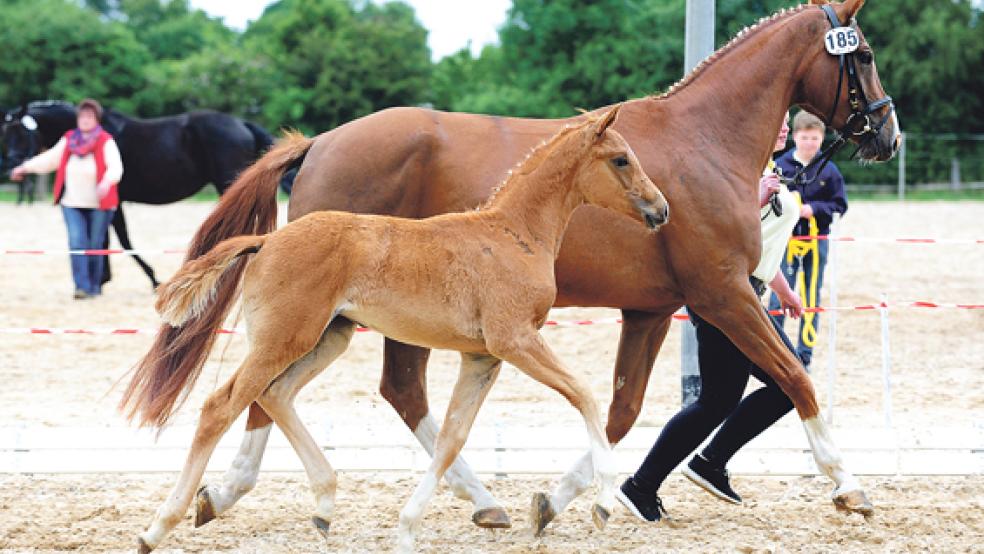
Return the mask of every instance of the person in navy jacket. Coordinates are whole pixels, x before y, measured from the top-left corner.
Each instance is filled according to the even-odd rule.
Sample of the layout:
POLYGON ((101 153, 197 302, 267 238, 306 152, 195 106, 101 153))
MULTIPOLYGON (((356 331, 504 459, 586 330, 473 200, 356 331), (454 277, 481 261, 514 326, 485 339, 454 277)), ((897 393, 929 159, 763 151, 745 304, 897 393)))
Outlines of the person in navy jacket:
MULTIPOLYGON (((815 218, 819 235, 828 235, 835 213, 845 214, 848 206, 843 177, 834 163, 829 162, 820 170, 812 169, 806 172, 798 183, 790 185, 791 191, 799 193, 802 201, 799 220, 793 231, 793 236, 810 236, 809 219, 815 218)), ((823 142, 825 126, 821 119, 803 110, 793 119, 793 139, 796 146, 775 161, 786 178, 796 174, 816 156, 823 142)), ((827 257, 829 241, 820 239, 818 246, 819 257, 816 263, 813 259, 813 252, 809 253, 788 263, 784 256, 781 268, 791 287, 795 287, 797 273, 803 271, 804 281, 809 287, 815 265, 817 269, 816 305, 821 305, 820 294, 827 257)), ((806 366, 810 365, 814 348, 803 343, 803 319, 800 323, 798 337, 797 354, 806 366)), ((779 300, 774 293, 770 300, 769 310, 778 310, 781 305, 779 300)), ((813 317, 813 326, 819 325, 819 313, 813 317)), ((785 318, 780 315, 778 321, 781 326, 785 318)))

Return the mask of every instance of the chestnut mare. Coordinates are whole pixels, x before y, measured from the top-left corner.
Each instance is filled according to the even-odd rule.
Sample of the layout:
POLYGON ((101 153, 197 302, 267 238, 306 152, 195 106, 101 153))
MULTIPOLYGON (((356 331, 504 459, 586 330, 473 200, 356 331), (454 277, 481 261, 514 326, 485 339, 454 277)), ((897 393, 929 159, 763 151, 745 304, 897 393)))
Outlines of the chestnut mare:
MULTIPOLYGON (((253 402, 258 402, 284 432, 305 466, 317 501, 314 523, 326 534, 335 504, 336 475, 293 409, 293 395, 347 348, 357 321, 403 343, 462 352, 462 364, 430 467, 399 516, 399 551, 411 552, 425 507, 442 476, 464 444, 478 410, 496 379, 503 359, 561 394, 582 414, 589 433, 593 466, 601 486, 592 514, 598 528, 603 528, 614 504, 615 473, 613 455, 588 383, 566 369, 538 334, 557 295, 553 266, 572 212, 585 201, 655 227, 668 220, 668 205, 619 133, 609 129, 619 108, 568 127, 530 154, 480 211, 441 215, 423 220, 334 212, 312 213, 271 234, 227 239, 205 255, 189 262, 162 288, 156 307, 166 323, 180 330, 187 321, 224 308, 211 304, 212 294, 226 268, 246 254, 256 254, 246 267, 242 295, 249 340, 248 356, 231 378, 205 401, 188 459, 176 486, 140 540, 141 551, 150 552, 182 518, 193 497, 215 445, 237 416, 253 402)), ((184 374, 170 374, 158 351, 151 350, 138 366, 122 402, 141 423, 163 426, 200 373, 201 365, 184 374)), ((180 354, 202 336, 180 333, 168 348, 180 354)), ((271 154, 292 149, 303 137, 289 138, 271 154)))
MULTIPOLYGON (((722 331, 787 392, 801 417, 821 471, 836 482, 833 498, 838 507, 870 514, 871 509, 856 479, 846 471, 819 414, 814 388, 799 361, 782 345, 746 280, 760 257, 760 230, 756 197, 758 178, 771 153, 776 133, 789 105, 797 104, 841 130, 858 120, 855 110, 870 107, 888 123, 866 136, 859 153, 866 160, 888 161, 898 148, 900 135, 894 111, 865 99, 884 97, 870 48, 861 35, 857 73, 862 95, 858 108, 843 99, 856 97, 839 78, 840 61, 825 50, 823 37, 831 25, 821 7, 807 5, 776 14, 741 33, 663 95, 623 102, 615 128, 626 138, 674 208, 674 219, 656 237, 605 211, 586 206, 575 213, 557 261, 558 306, 596 306, 621 308, 624 322, 613 379, 614 391, 607 422, 607 437, 613 445, 623 438, 639 415, 648 378, 675 311, 688 303, 722 331)), ((275 226, 277 184, 284 170, 301 165, 290 201, 289 219, 328 209, 416 218, 473 208, 484 200, 502 176, 526 150, 572 120, 517 119, 401 108, 370 115, 318 136, 292 157, 265 157, 227 192, 193 241, 188 258, 199 256, 225 237, 250 232, 266 232, 275 226)), ((429 412, 425 387, 428 350, 387 339, 381 391, 430 453, 438 427, 429 412)), ((221 485, 202 486, 198 500, 198 521, 203 524, 227 509, 254 486, 272 422, 254 403, 240 452, 221 485)), ((509 517, 460 457, 445 474, 454 493, 474 503, 473 521, 483 527, 508 527, 509 517)), ((534 502, 533 524, 539 531, 591 482, 591 457, 587 454, 563 477, 551 497, 538 494, 534 502)), ((831 5, 841 23, 852 26, 863 0, 831 5)), ((234 278, 218 291, 217 302, 229 308, 235 293, 234 278)), ((168 358, 173 367, 198 363, 204 349, 186 359, 168 358)), ((163 345, 170 339, 167 331, 156 339, 163 345)))

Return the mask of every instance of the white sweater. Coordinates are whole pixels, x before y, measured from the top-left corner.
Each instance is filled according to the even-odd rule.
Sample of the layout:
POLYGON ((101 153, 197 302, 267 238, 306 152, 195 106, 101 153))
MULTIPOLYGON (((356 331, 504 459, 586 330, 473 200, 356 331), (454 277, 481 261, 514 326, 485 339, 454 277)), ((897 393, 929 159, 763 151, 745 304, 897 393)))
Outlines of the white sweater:
MULTIPOLYGON (((785 185, 781 185, 778 195, 782 208, 782 216, 777 217, 772 211, 769 204, 761 208, 759 215, 763 218, 761 222, 761 231, 763 244, 760 260, 752 275, 767 284, 773 280, 778 272, 792 231, 799 219, 799 208, 795 197, 785 185)), ((771 173, 773 165, 771 161, 763 174, 771 173)))
MULTIPOLYGON (((70 155, 66 169, 64 191, 60 204, 68 207, 83 208, 99 208, 100 200, 97 191, 95 156, 91 154, 83 157, 70 155)), ((24 163, 24 167, 31 173, 49 173, 57 170, 67 145, 67 140, 63 136, 55 146, 24 163)), ((123 174, 123 165, 118 148, 114 140, 110 139, 104 145, 104 155, 106 166, 103 183, 118 183, 123 174)))

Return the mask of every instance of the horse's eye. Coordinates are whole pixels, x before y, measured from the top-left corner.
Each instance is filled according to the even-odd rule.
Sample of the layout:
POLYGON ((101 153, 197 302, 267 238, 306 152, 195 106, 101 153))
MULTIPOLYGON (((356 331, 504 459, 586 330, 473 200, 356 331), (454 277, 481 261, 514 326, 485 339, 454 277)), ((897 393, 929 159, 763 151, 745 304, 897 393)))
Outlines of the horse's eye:
POLYGON ((858 58, 861 63, 866 65, 870 65, 873 60, 873 56, 871 52, 867 50, 863 50, 858 52, 858 58))
POLYGON ((625 156, 620 156, 613 159, 612 162, 616 167, 621 168, 628 166, 629 162, 625 156))

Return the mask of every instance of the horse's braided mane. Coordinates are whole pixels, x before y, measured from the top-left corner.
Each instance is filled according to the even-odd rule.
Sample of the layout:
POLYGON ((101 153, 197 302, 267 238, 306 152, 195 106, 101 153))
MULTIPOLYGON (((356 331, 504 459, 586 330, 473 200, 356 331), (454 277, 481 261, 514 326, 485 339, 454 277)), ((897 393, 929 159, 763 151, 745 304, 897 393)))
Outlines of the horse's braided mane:
POLYGON ((770 26, 774 23, 801 12, 811 7, 811 4, 804 4, 791 8, 784 8, 768 16, 764 16, 751 26, 747 26, 740 31, 726 44, 705 58, 686 75, 661 94, 650 96, 655 99, 661 99, 669 97, 688 85, 712 64, 751 36, 770 26))
POLYGON ((59 106, 61 107, 74 108, 74 105, 66 101, 62 100, 53 100, 50 99, 46 100, 33 101, 26 106, 30 109, 33 108, 39 108, 59 106))
POLYGON ((583 121, 578 121, 565 125, 554 135, 542 141, 530 150, 525 157, 506 173, 504 177, 493 189, 488 199, 476 208, 476 212, 489 208, 493 203, 499 192, 506 187, 515 176, 530 173, 533 168, 541 163, 542 159, 550 150, 556 144, 572 131, 581 128, 595 120, 590 119, 583 121), (528 168, 527 165, 534 166, 528 168))

